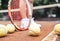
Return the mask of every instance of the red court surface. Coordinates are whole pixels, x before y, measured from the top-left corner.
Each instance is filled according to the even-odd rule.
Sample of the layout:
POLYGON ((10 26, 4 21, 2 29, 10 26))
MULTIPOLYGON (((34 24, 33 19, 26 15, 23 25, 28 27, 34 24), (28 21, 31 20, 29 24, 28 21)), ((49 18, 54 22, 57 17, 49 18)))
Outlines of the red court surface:
MULTIPOLYGON (((35 21, 38 23, 42 25, 41 30, 41 32, 39 36, 34 36, 36 37, 32 36, 29 36, 28 30, 24 31, 16 31, 13 33, 9 34, 5 37, 0 38, 0 41, 40 41, 52 31, 54 27, 54 25, 60 23, 59 21, 35 21)), ((5 25, 12 22, 9 21, 0 21, 0 24, 5 24, 5 25)), ((60 41, 60 36, 58 36, 56 41, 60 41)))

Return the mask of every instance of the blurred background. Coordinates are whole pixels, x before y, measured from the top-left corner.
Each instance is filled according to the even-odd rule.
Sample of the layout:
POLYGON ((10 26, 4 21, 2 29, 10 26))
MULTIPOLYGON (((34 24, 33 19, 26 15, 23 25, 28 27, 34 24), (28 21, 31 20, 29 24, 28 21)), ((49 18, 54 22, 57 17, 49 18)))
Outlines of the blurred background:
MULTIPOLYGON (((35 18, 35 20, 42 21, 60 21, 60 5, 59 3, 60 3, 60 0, 34 0, 33 5, 33 7, 41 6, 45 6, 55 4, 59 4, 59 5, 58 5, 54 7, 45 8, 35 9, 33 11, 33 15, 31 16, 35 18)), ((3 10, 7 10, 8 5, 8 1, 10 0, 0 0, 0 11, 3 10)), ((9 20, 9 17, 7 13, 9 12, 0 12, 0 20, 4 20, 3 21, 9 20)))

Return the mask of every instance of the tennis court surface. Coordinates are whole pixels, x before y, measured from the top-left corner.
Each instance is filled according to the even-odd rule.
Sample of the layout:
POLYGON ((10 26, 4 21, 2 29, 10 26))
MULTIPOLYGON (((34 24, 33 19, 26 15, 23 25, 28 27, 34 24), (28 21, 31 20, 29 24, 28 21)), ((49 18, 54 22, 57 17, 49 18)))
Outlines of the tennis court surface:
MULTIPOLYGON (((41 32, 39 36, 34 36, 36 37, 32 36, 29 36, 28 30, 24 31, 15 31, 14 33, 10 34, 9 33, 6 37, 0 38, 0 41, 40 41, 50 33, 53 29, 55 24, 56 24, 60 23, 59 21, 35 21, 38 23, 42 25, 41 30, 41 32)), ((5 24, 12 23, 10 21, 0 21, 0 24, 5 24)), ((60 36, 58 36, 56 40, 56 41, 60 41, 60 36)))

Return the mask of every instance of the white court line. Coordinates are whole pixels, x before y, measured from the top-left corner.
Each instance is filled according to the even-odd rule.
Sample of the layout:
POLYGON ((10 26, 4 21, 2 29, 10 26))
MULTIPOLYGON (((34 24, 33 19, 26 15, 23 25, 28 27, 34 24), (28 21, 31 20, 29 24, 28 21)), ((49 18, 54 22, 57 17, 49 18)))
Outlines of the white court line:
POLYGON ((54 33, 54 31, 52 31, 52 32, 48 34, 45 38, 42 39, 42 41, 47 41, 45 40, 50 41, 56 41, 57 35, 55 34, 54 33), (52 40, 48 40, 48 38, 51 34, 53 37, 53 33, 54 35, 55 37, 54 36, 52 40))

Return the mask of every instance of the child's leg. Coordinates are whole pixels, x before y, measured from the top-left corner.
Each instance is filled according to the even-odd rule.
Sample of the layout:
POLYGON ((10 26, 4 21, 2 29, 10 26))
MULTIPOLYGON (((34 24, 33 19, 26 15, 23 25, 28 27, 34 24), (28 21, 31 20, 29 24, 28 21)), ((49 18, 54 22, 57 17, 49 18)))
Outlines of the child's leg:
POLYGON ((20 11, 22 19, 25 18, 27 18, 26 13, 27 13, 26 10, 26 2, 24 0, 20 0, 20 6, 19 4, 20 8, 20 11))
POLYGON ((20 13, 22 17, 21 22, 21 26, 20 27, 22 31, 23 30, 27 29, 27 28, 29 24, 29 18, 27 18, 27 11, 28 13, 26 5, 26 1, 22 0, 20 0, 20 13), (22 28, 23 28, 24 29, 22 29, 22 28))
MULTIPOLYGON (((22 20, 21 20, 21 26, 20 26, 21 30, 26 30, 27 29, 29 24, 30 24, 30 20, 31 20, 31 23, 35 23, 36 24, 34 21, 34 19, 31 19, 32 18, 32 6, 34 5, 31 2, 29 3, 29 1, 28 0, 20 0, 20 12, 21 12, 22 20), (27 11, 27 9, 26 9, 26 3, 27 3, 27 8, 28 8, 28 11, 27 11), (27 15, 27 12, 28 12, 28 15, 27 15), (28 18, 27 16, 29 16, 28 18)), ((31 1, 31 0, 30 1, 31 1)))
POLYGON ((33 4, 33 0, 28 0, 29 2, 30 10, 27 11, 29 11, 28 16, 30 17, 27 17, 31 19, 32 18, 33 8, 32 10, 33 4))
MULTIPOLYGON (((22 0, 20 0, 20 8, 21 12, 20 10, 22 18, 26 18, 27 16, 29 17, 28 18, 32 17, 32 10, 33 4, 33 0, 28 0, 29 2, 29 6, 31 7, 30 10, 26 11, 27 10, 26 7, 26 1, 22 0), (28 13, 28 15, 27 14, 27 12, 31 12, 29 13, 31 14, 28 13)), ((29 10, 29 7, 28 8, 29 10)))

